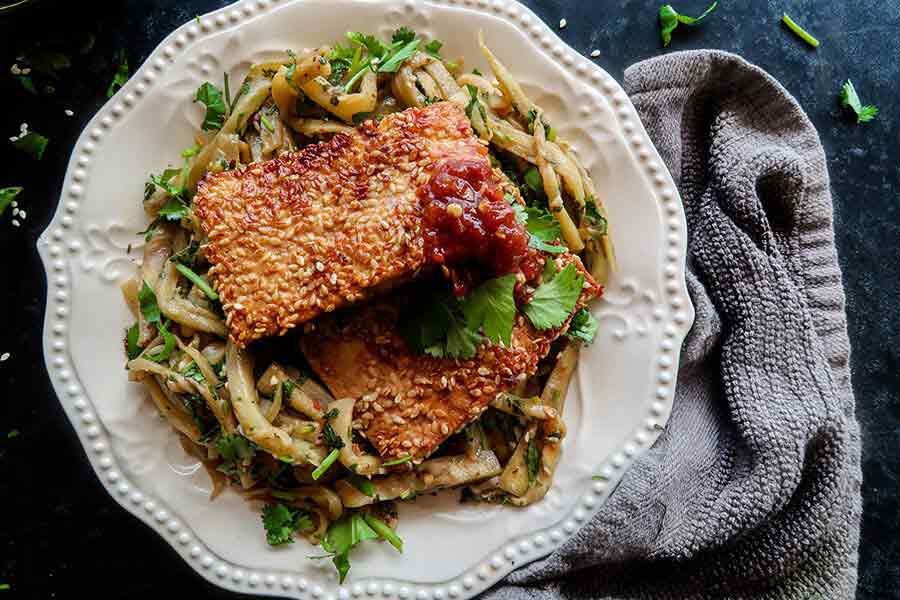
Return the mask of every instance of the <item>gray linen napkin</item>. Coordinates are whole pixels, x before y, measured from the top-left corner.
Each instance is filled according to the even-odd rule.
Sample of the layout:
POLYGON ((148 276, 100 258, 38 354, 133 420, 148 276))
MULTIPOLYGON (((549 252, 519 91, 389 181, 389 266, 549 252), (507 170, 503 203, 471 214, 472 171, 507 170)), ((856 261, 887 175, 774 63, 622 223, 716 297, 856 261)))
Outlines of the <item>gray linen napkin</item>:
POLYGON ((849 348, 840 275, 833 239, 831 198, 824 154, 815 129, 791 95, 765 72, 734 55, 710 50, 672 54, 642 62, 626 70, 625 86, 682 193, 689 225, 688 284, 698 317, 684 345, 673 415, 659 441, 632 467, 599 515, 553 555, 514 573, 485 596, 492 599, 527 598, 691 599, 712 598, 842 599, 855 596, 860 510, 860 443, 848 368, 849 348))

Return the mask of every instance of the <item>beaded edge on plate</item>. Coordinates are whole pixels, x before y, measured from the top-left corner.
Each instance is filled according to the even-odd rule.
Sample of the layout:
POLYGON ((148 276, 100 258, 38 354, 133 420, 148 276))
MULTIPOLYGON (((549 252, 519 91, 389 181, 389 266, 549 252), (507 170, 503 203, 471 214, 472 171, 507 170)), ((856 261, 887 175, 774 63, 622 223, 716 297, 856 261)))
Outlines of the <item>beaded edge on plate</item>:
MULTIPOLYGON (((72 229, 93 154, 108 130, 147 93, 155 80, 186 46, 199 38, 257 16, 275 6, 300 3, 304 0, 244 0, 180 27, 164 41, 118 94, 93 118, 76 145, 69 167, 70 176, 55 216, 38 241, 48 278, 48 300, 45 316, 45 359, 54 387, 77 430, 91 462, 108 492, 123 506, 161 534, 196 571, 215 584, 240 592, 330 599, 380 595, 385 598, 425 600, 470 597, 488 588, 516 567, 549 554, 595 514, 632 460, 656 439, 670 412, 679 344, 692 320, 690 306, 686 299, 683 262, 685 224, 681 206, 668 173, 651 155, 655 155, 628 99, 618 83, 589 60, 563 43, 545 23, 518 2, 502 0, 429 0, 427 4, 476 10, 503 18, 529 36, 543 50, 610 101, 630 149, 651 181, 663 208, 663 227, 665 231, 664 286, 673 315, 665 326, 656 361, 656 383, 648 417, 628 441, 598 469, 604 479, 595 481, 565 519, 548 530, 525 535, 503 545, 478 565, 450 581, 442 584, 418 584, 372 579, 338 587, 331 574, 327 591, 322 585, 287 572, 267 572, 242 567, 220 559, 160 502, 129 483, 116 465, 105 433, 78 381, 67 347, 70 290, 66 250, 75 255, 80 249, 80 240, 66 241, 66 231, 72 229)), ((414 0, 403 0, 402 5, 408 13, 416 9, 414 0)), ((653 319, 661 322, 665 313, 656 312, 653 319)))

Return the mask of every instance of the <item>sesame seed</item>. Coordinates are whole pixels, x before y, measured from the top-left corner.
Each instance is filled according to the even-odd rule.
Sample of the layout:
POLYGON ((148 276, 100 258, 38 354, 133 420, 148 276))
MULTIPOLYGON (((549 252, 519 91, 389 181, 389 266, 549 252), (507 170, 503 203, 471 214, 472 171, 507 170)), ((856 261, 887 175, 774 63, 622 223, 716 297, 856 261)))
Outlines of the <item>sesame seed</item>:
POLYGON ((70 117, 74 115, 74 113, 73 111, 69 109, 65 109, 64 114, 65 112, 65 115, 70 117))
POLYGON ((20 226, 20 222, 18 220, 14 219, 12 219, 12 225, 18 227, 20 226))
POLYGON ((11 356, 9 352, 5 352, 1 355, 0 356, 0 362, 4 362, 8 360, 10 357, 11 356))
POLYGON ((600 55, 600 51, 597 49, 595 49, 591 51, 590 56, 593 58, 599 57, 600 55))
POLYGON ((19 210, 19 214, 22 219, 25 219, 27 215, 25 210, 19 210))
POLYGON ((560 29, 564 29, 567 25, 567 21, 564 17, 563 19, 561 19, 559 23, 559 27, 560 29))

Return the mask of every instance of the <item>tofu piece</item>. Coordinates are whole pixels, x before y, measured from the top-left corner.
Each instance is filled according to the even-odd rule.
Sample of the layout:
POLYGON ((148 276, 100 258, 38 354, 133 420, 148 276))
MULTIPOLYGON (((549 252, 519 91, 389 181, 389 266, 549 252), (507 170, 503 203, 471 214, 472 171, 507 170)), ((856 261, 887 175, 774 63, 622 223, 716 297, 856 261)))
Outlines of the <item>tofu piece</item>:
MULTIPOLYGON (((398 331, 398 322, 416 306, 407 306, 401 295, 396 298, 385 299, 321 319, 306 326, 310 331, 301 339, 301 349, 310 365, 336 398, 357 398, 353 416, 365 436, 386 461, 412 455, 416 459, 425 458, 450 436, 478 417, 497 394, 512 389, 521 378, 535 373, 540 360, 548 354, 552 342, 568 329, 568 320, 561 328, 539 331, 521 314, 514 327, 510 347, 504 347, 486 343, 479 348, 476 356, 468 360, 437 358, 411 353, 398 331)), ((576 256, 566 253, 556 259, 561 266, 574 261, 586 277, 579 302, 572 315, 601 293, 601 287, 592 279, 576 256)))
POLYGON ((208 175, 198 186, 193 208, 208 239, 204 249, 211 266, 209 274, 222 301, 231 338, 239 347, 266 336, 282 335, 297 325, 351 303, 357 302, 414 277, 426 263, 417 188, 428 181, 437 159, 452 158, 487 161, 487 146, 477 139, 462 108, 447 101, 420 108, 413 108, 384 117, 380 122, 367 121, 350 133, 336 135, 332 140, 305 147, 301 151, 243 169, 208 175))

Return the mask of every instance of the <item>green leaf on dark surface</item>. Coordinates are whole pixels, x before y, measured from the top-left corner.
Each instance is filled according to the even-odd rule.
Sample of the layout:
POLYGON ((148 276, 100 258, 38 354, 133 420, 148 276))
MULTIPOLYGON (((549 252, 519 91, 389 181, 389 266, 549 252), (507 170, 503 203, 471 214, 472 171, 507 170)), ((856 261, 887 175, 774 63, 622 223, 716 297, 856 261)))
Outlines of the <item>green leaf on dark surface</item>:
POLYGON ((856 114, 857 123, 863 123, 871 121, 878 113, 879 109, 873 105, 863 105, 854 86, 849 79, 843 84, 840 95, 841 102, 844 107, 852 110, 856 114))
POLYGON ((7 208, 24 189, 21 187, 9 187, 0 189, 0 215, 1 217, 7 208))
POLYGON ((29 155, 36 160, 41 160, 49 140, 42 135, 34 131, 30 131, 24 136, 19 138, 13 142, 13 146, 29 155))
POLYGON ((107 98, 111 98, 128 80, 130 75, 127 57, 124 49, 120 49, 117 54, 115 61, 117 65, 115 74, 107 90, 107 98))
POLYGON ((699 17, 691 17, 679 14, 671 5, 664 5, 660 7, 659 12, 660 34, 664 46, 668 46, 671 42, 671 38, 672 34, 679 24, 683 24, 691 26, 698 24, 714 10, 717 6, 717 1, 712 3, 699 17))

